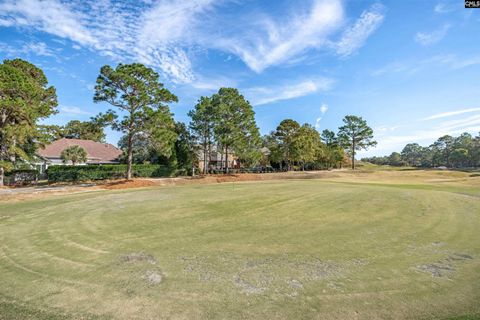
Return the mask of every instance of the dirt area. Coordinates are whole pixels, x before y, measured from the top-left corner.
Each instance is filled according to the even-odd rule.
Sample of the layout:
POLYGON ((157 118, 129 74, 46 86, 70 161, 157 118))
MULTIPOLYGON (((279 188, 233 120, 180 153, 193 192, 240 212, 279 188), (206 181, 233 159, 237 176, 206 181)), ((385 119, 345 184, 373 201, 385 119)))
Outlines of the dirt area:
POLYGON ((140 188, 138 187, 148 187, 157 185, 158 184, 154 181, 141 179, 137 179, 133 180, 127 181, 126 180, 111 182, 107 184, 103 185, 101 185, 101 188, 112 190, 117 189, 140 188))
POLYGON ((27 187, 5 188, 0 188, 0 201, 18 201, 36 199, 41 199, 53 196, 61 195, 66 194, 71 194, 97 191, 103 189, 95 184, 80 184, 78 185, 55 185, 41 186, 27 187))
POLYGON ((0 201, 16 201, 43 198, 55 195, 68 194, 106 190, 114 190, 160 186, 171 186, 193 184, 210 184, 230 182, 271 180, 284 179, 305 179, 332 178, 339 175, 331 171, 318 171, 314 172, 297 172, 279 173, 257 174, 242 174, 220 175, 213 175, 190 177, 164 178, 140 178, 127 181, 125 180, 114 180, 94 181, 85 183, 73 184, 59 183, 25 187, 17 187, 13 188, 5 187, 0 188, 0 201))

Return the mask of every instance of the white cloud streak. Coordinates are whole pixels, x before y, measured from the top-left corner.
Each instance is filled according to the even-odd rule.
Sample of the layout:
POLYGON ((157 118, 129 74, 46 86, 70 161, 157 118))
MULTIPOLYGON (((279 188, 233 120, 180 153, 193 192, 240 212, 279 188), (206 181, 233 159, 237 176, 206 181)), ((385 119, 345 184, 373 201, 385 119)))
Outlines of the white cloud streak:
POLYGON ((437 68, 440 66, 444 66, 453 70, 457 70, 480 64, 480 55, 467 57, 459 57, 454 54, 443 54, 439 55, 435 55, 429 58, 417 61, 418 60, 404 61, 396 61, 371 72, 372 76, 382 76, 388 74, 394 74, 401 73, 407 75, 411 75, 416 73, 419 71, 430 68, 437 68))
POLYGON ((380 26, 384 19, 383 6, 379 4, 375 4, 370 9, 363 12, 360 17, 352 26, 345 30, 339 42, 335 44, 336 50, 339 55, 345 57, 350 55, 356 51, 362 46, 363 46, 369 36, 380 26))
POLYGON ((440 28, 434 31, 430 32, 417 32, 414 38, 415 42, 416 42, 424 46, 429 46, 437 43, 443 39, 446 35, 449 29, 450 29, 450 25, 446 24, 447 25, 444 25, 440 28))
POLYGON ((461 114, 475 112, 480 112, 480 108, 467 108, 469 109, 465 109, 452 111, 440 113, 427 117, 421 120, 430 120, 442 118, 449 117, 461 114))
POLYGON ((63 113, 75 115, 92 115, 91 113, 81 109, 81 108, 74 106, 60 106, 59 110, 63 113))
POLYGON ((238 81, 237 80, 225 77, 216 77, 212 78, 200 76, 195 81, 191 83, 191 86, 196 89, 207 91, 217 91, 219 88, 224 87, 236 87, 238 83, 238 81))
POLYGON ((434 12, 438 14, 448 13, 456 10, 457 9, 462 10, 464 9, 463 5, 464 4, 457 1, 441 1, 435 5, 434 8, 434 12))
POLYGON ((297 98, 321 91, 328 91, 332 86, 334 81, 332 79, 322 78, 323 79, 307 80, 296 83, 290 83, 278 86, 262 87, 254 87, 243 90, 246 96, 254 106, 269 104, 275 102, 297 98))

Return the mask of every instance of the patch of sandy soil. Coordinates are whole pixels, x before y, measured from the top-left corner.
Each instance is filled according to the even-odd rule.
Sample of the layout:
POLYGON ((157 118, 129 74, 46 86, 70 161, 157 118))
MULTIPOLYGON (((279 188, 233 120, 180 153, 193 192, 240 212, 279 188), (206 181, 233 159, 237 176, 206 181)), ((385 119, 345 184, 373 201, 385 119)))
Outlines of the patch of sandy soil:
POLYGON ((158 185, 154 182, 156 181, 140 179, 136 179, 134 180, 130 180, 126 181, 126 180, 111 182, 101 186, 104 189, 112 190, 119 189, 137 188, 142 187, 148 187, 158 185))
POLYGON ((53 196, 90 192, 101 190, 98 186, 94 185, 85 187, 81 186, 74 186, 38 189, 30 187, 28 189, 24 188, 7 188, 0 191, 0 202, 5 201, 18 201, 47 198, 53 196))

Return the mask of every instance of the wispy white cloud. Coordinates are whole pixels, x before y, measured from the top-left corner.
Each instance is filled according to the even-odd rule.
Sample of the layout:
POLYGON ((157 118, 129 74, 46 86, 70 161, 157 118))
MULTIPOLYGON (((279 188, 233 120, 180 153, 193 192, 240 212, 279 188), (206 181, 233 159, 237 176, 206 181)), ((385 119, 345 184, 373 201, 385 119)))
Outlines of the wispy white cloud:
POLYGON ((63 38, 67 38, 80 43, 88 43, 93 44, 97 42, 94 36, 82 25, 81 21, 83 14, 73 12, 73 6, 53 0, 42 1, 32 0, 18 0, 14 1, 8 0, 0 4, 0 18, 6 26, 34 27, 40 30, 63 38))
POLYGON ((320 112, 321 116, 317 117, 315 123, 315 128, 318 130, 320 130, 321 126, 320 126, 323 115, 328 111, 329 107, 326 103, 322 103, 320 107, 320 112))
POLYGON ((92 113, 86 111, 76 106, 60 106, 59 110, 63 113, 74 115, 92 115, 92 113))
POLYGON ((434 7, 434 12, 439 14, 448 13, 453 11, 458 8, 464 9, 463 8, 463 3, 461 3, 457 1, 451 2, 453 1, 439 1, 434 7))
POLYGON ((53 50, 49 49, 47 45, 43 42, 28 42, 24 47, 24 49, 37 55, 42 56, 46 56, 57 57, 56 52, 55 54, 53 50))
POLYGON ((320 110, 321 114, 325 114, 328 110, 329 108, 327 104, 326 103, 322 103, 321 108, 320 106, 320 110))
POLYGON ((392 126, 382 125, 375 128, 374 127, 374 132, 376 133, 385 134, 387 132, 391 132, 403 126, 392 126))
POLYGON ((422 119, 423 120, 430 120, 442 118, 449 117, 466 113, 479 112, 480 112, 480 108, 469 108, 467 109, 458 110, 452 111, 444 112, 436 114, 433 115, 422 119))
POLYGON ((193 88, 205 91, 217 91, 219 88, 224 87, 236 87, 238 83, 239 82, 235 79, 224 77, 213 77, 213 78, 202 76, 200 76, 196 79, 190 84, 193 88))
POLYGON ((38 42, 32 41, 30 42, 23 43, 16 46, 9 45, 5 43, 0 43, 0 52, 4 52, 5 56, 11 57, 9 56, 29 55, 34 54, 38 56, 52 57, 59 58, 56 52, 48 47, 44 42, 38 42))
POLYGON ((82 48, 95 51, 117 62, 139 61, 156 68, 176 83, 190 83, 195 81, 196 76, 192 62, 196 49, 218 49, 237 56, 253 71, 260 72, 271 66, 295 63, 305 58, 308 50, 333 50, 342 56, 347 56, 363 45, 367 37, 376 29, 383 19, 380 6, 376 5, 364 12, 358 20, 351 25, 345 24, 343 0, 311 0, 310 5, 303 4, 290 8, 289 13, 277 18, 265 13, 237 12, 234 21, 216 10, 228 1, 238 5, 237 0, 166 0, 137 2, 105 0, 3 0, 0 4, 0 27, 14 27, 37 30, 71 42, 70 46, 78 50, 82 48), (338 42, 332 40, 339 32, 343 34, 338 42))
POLYGON ((480 114, 472 116, 470 116, 466 118, 453 120, 443 121, 441 124, 440 128, 447 131, 459 130, 463 130, 463 128, 479 125, 480 125, 480 114))
POLYGON ((183 1, 177 1, 163 0, 156 3, 133 6, 124 3, 107 0, 91 0, 76 2, 61 2, 57 0, 7 0, 0 4, 0 19, 2 26, 14 26, 24 28, 33 28, 61 38, 71 40, 75 48, 83 47, 95 51, 116 61, 135 60, 158 68, 167 76, 175 82, 183 83, 192 81, 194 77, 190 60, 181 43, 177 42, 179 34, 187 34, 186 29, 193 23, 195 15, 203 8, 210 6, 212 1, 199 0, 183 1))
POLYGON ((459 57, 455 54, 441 54, 420 60, 400 61, 396 61, 388 64, 375 70, 370 74, 373 76, 381 76, 389 74, 394 74, 401 73, 405 75, 412 75, 422 70, 430 68, 437 68, 440 66, 448 68, 452 70, 457 70, 476 65, 480 65, 480 55, 464 57, 459 57))
POLYGON ((304 96, 321 91, 328 91, 332 86, 334 81, 332 79, 324 78, 313 80, 307 80, 296 83, 290 83, 277 86, 261 87, 254 87, 243 90, 246 96, 254 106, 258 106, 284 100, 287 100, 304 96))
POLYGON ((452 69, 460 69, 480 64, 480 55, 459 57, 454 54, 447 54, 445 55, 437 55, 431 58, 429 62, 433 63, 437 63, 446 65, 452 69))
POLYGON ((380 76, 393 73, 397 73, 412 74, 416 72, 419 69, 416 63, 412 63, 395 61, 372 71, 371 75, 374 76, 380 76))
POLYGON ((232 52, 237 55, 254 71, 260 72, 271 66, 287 62, 298 62, 305 58, 302 54, 309 49, 323 50, 333 50, 339 55, 343 57, 349 56, 363 46, 370 35, 380 26, 384 19, 384 9, 382 5, 376 4, 364 11, 358 19, 351 25, 346 25, 338 42, 332 39, 338 31, 342 31, 345 24, 344 11, 340 0, 314 0, 312 6, 308 11, 291 16, 288 20, 274 21, 270 17, 262 16, 255 20, 261 21, 247 30, 257 29, 257 32, 249 32, 239 37, 235 36, 229 39, 220 40, 219 48, 232 52))
POLYGON ((140 62, 158 66, 168 74, 184 83, 188 83, 194 81, 193 67, 188 54, 183 47, 195 43, 204 36, 199 36, 199 24, 201 24, 203 15, 213 9, 216 2, 212 0, 192 0, 184 1, 164 0, 158 2, 154 7, 144 12, 141 18, 144 22, 139 28, 137 38, 136 36, 137 46, 136 50, 140 58, 140 62))
POLYGON ((257 19, 252 19, 249 21, 255 21, 250 23, 242 34, 221 40, 218 44, 220 48, 231 52, 239 56, 253 71, 260 72, 272 65, 282 63, 300 54, 309 48, 315 48, 325 44, 328 36, 338 29, 343 20, 343 8, 340 0, 327 1, 323 0, 314 0, 312 7, 287 19, 283 18, 279 21, 275 21, 271 17, 263 15, 257 19))
POLYGON ((437 43, 443 39, 446 35, 449 29, 450 29, 450 25, 446 24, 444 25, 438 29, 431 32, 419 32, 415 34, 414 40, 418 43, 424 46, 428 46, 437 43))
POLYGON ((339 42, 335 44, 336 50, 339 55, 345 57, 350 55, 363 46, 368 37, 380 26, 384 19, 384 7, 379 4, 375 4, 370 9, 363 12, 360 17, 352 26, 345 30, 339 42))

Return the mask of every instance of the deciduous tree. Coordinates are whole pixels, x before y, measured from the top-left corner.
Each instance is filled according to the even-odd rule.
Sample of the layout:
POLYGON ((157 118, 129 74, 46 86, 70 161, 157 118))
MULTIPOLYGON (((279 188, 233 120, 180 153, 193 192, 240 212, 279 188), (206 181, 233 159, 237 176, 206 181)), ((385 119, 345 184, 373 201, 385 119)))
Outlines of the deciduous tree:
POLYGON ((307 163, 314 162, 318 151, 317 151, 321 144, 321 140, 319 134, 315 128, 308 124, 303 124, 297 131, 293 142, 294 148, 294 158, 298 160, 302 165, 302 170, 304 170, 307 163))

